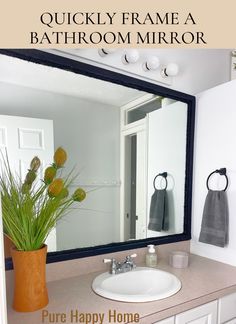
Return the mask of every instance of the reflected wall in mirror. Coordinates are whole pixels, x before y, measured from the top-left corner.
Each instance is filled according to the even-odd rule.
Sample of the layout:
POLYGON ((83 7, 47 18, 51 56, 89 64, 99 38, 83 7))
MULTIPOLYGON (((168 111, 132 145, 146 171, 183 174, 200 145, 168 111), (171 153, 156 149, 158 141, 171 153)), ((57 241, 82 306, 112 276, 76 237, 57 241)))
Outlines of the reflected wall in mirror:
POLYGON ((186 155, 187 113, 187 104, 182 102, 172 100, 154 95, 147 94, 129 103, 121 108, 121 199, 121 211, 124 210, 124 224, 121 219, 121 235, 124 234, 124 240, 135 239, 143 239, 149 237, 154 237, 180 233, 183 232, 185 175, 186 155), (157 175, 166 173, 163 185, 163 178, 157 175))
POLYGON ((79 175, 72 187, 80 185, 88 192, 87 198, 78 208, 74 209, 59 222, 55 230, 48 239, 49 251, 60 251, 88 247, 93 247, 113 243, 180 234, 185 232, 184 224, 186 191, 186 160, 188 143, 187 128, 189 108, 187 103, 155 93, 138 90, 134 88, 39 64, 0 54, 0 67, 1 71, 0 82, 0 148, 7 148, 11 164, 23 178, 32 156, 37 155, 42 159, 44 167, 51 162, 54 148, 61 146, 66 149, 70 158, 65 166, 69 170, 76 165, 79 175), (166 173, 166 177, 156 175, 166 173))

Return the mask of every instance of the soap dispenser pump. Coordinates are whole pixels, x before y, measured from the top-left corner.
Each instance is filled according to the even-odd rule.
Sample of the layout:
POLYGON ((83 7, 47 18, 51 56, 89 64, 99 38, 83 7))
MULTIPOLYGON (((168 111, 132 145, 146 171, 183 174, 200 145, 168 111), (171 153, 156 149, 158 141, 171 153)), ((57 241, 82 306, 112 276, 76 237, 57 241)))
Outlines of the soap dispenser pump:
POLYGON ((154 245, 148 245, 148 253, 146 255, 146 265, 149 267, 155 267, 157 264, 157 256, 154 245))

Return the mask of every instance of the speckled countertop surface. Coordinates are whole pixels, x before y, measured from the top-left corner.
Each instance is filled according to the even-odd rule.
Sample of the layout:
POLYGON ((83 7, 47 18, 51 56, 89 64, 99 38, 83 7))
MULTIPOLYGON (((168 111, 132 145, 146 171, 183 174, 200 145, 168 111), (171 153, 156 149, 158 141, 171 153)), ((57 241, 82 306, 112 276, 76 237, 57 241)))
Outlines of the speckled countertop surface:
POLYGON ((159 301, 144 303, 126 303, 109 300, 98 296, 92 291, 91 286, 92 280, 101 272, 95 272, 65 279, 48 282, 48 288, 50 301, 48 306, 44 311, 42 310, 32 313, 18 313, 13 310, 10 305, 8 308, 8 324, 31 324, 54 323, 65 323, 69 324, 74 323, 102 323, 99 320, 86 322, 82 317, 75 317, 71 318, 71 311, 82 316, 87 313, 104 314, 103 324, 109 324, 108 316, 110 311, 120 313, 138 313, 141 319, 138 323, 151 323, 176 314, 231 293, 236 291, 236 267, 231 266, 208 259, 197 256, 191 255, 190 260, 190 266, 185 269, 174 269, 167 264, 166 260, 161 260, 158 264, 158 268, 175 274, 182 281, 182 289, 175 295, 159 301), (55 313, 66 314, 64 317, 55 318, 55 313), (43 318, 47 310, 51 315, 51 323, 48 315, 43 318))

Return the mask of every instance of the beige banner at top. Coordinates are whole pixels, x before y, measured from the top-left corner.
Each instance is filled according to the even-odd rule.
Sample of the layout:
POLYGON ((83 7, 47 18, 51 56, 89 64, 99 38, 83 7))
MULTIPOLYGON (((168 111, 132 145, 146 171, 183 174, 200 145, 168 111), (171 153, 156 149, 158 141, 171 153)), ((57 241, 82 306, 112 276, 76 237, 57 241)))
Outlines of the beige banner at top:
POLYGON ((175 48, 179 47, 192 48, 236 48, 235 28, 236 20, 236 0, 228 0, 224 1, 214 0, 127 0, 112 1, 102 0, 97 1, 85 0, 18 0, 2 0, 0 10, 0 48, 51 48, 66 47, 70 48, 95 47, 126 47, 175 48))

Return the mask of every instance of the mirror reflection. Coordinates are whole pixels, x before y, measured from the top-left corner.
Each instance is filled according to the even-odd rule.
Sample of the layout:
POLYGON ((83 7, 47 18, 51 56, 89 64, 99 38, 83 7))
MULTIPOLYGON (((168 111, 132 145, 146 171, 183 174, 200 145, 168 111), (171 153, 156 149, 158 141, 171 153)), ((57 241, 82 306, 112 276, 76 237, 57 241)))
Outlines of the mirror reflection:
POLYGON ((75 166, 79 174, 72 187, 82 186, 88 193, 87 198, 79 207, 70 211, 62 221, 58 223, 56 229, 48 239, 49 251, 57 251, 153 237, 171 235, 183 232, 186 150, 187 107, 185 103, 97 79, 50 67, 37 64, 6 56, 0 54, 0 67, 1 71, 0 82, 0 149, 7 149, 11 165, 23 177, 32 158, 35 154, 42 160, 44 168, 51 163, 54 149, 60 146, 66 149, 70 158, 66 166, 69 170, 75 166))

